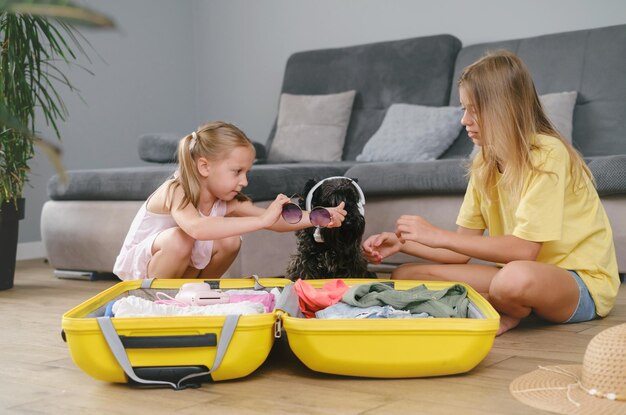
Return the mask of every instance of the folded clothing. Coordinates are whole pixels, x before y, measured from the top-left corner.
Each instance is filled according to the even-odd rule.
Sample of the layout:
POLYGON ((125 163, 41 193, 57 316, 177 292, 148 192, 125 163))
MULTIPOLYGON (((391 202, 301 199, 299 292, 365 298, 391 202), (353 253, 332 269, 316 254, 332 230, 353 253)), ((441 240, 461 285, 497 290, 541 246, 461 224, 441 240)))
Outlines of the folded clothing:
POLYGON ((248 293, 238 294, 236 290, 229 290, 224 294, 228 294, 228 303, 236 303, 246 301, 258 303, 262 304, 264 306, 265 312, 273 312, 275 305, 275 296, 273 293, 265 292, 248 293))
POLYGON ((317 289, 303 280, 297 280, 294 284, 294 289, 298 296, 300 309, 306 318, 314 318, 316 312, 339 302, 346 291, 350 288, 343 280, 333 279, 325 283, 322 288, 317 289))
POLYGON ((375 306, 362 308, 349 305, 343 302, 339 302, 315 313, 317 319, 340 319, 345 318, 368 319, 404 318, 426 318, 431 317, 426 313, 422 313, 412 314, 408 311, 404 310, 398 310, 389 305, 381 306, 375 306))
POLYGON ((171 304, 158 304, 152 301, 135 296, 128 296, 120 299, 115 302, 112 307, 112 314, 116 317, 143 317, 166 316, 211 316, 260 314, 266 312, 263 303, 246 301, 233 303, 227 303, 199 306, 194 306, 182 307, 171 304))
POLYGON ((189 283, 183 285, 174 298, 163 292, 157 292, 155 304, 162 304, 173 305, 181 307, 198 306, 204 306, 216 304, 233 303, 248 301, 262 304, 268 314, 274 310, 276 299, 280 292, 277 288, 273 288, 270 292, 259 290, 228 290, 224 292, 220 290, 212 290, 207 284, 201 283, 189 283))
POLYGON ((436 291, 430 290, 423 284, 404 291, 396 290, 383 283, 371 283, 351 287, 341 298, 344 303, 358 307, 366 307, 390 305, 399 310, 407 310, 413 313, 420 313, 425 312, 434 317, 457 317, 466 318, 468 314, 468 307, 467 290, 464 285, 456 284, 442 290, 436 291))

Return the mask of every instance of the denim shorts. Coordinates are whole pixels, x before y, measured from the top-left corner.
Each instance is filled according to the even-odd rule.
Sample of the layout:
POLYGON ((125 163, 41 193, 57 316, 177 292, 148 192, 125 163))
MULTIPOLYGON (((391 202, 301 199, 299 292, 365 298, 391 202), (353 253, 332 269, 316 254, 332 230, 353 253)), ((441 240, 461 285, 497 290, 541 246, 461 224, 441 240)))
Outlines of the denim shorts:
POLYGON ((578 285, 580 294, 577 306, 571 317, 563 323, 573 323, 589 321, 597 318, 595 304, 590 294, 588 289, 578 274, 575 271, 569 270, 568 271, 576 281, 578 285))

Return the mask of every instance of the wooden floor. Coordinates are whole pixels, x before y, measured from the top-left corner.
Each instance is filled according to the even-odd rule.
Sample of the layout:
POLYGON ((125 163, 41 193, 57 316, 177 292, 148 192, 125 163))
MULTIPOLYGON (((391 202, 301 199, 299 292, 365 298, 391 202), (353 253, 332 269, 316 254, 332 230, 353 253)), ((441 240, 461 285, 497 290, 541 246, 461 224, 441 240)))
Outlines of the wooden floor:
POLYGON ((534 321, 525 322, 518 328, 496 339, 493 349, 484 361, 468 374, 436 378, 384 380, 351 378, 319 374, 305 368, 290 351, 284 340, 278 341, 268 359, 255 373, 243 379, 218 383, 206 383, 202 388, 177 391, 166 389, 139 389, 125 385, 105 383, 91 378, 76 367, 61 336, 61 318, 63 313, 116 282, 63 280, 55 278, 51 268, 41 260, 18 261, 14 289, 0 292, 0 414, 207 414, 450 414, 532 414, 545 413, 521 404, 510 395, 508 388, 513 379, 542 365, 581 363, 588 340, 603 329, 626 321, 626 283, 622 286, 616 307, 608 318, 595 322, 556 326, 534 321))

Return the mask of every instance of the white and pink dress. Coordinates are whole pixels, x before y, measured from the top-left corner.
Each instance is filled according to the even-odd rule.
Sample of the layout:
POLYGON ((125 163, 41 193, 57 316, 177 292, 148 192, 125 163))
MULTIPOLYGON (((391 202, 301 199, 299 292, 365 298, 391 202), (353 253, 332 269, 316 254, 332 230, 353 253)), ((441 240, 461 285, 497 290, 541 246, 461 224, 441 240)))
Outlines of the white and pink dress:
MULTIPOLYGON (((148 264, 152 257, 152 244, 159 233, 167 229, 178 226, 171 214, 158 214, 147 211, 146 202, 140 208, 133 221, 114 266, 113 271, 121 280, 129 280, 143 279, 157 276, 148 276, 148 264)), ((213 240, 197 240, 192 249, 190 265, 197 269, 204 269, 210 261, 213 249, 213 240)), ((209 216, 225 216, 227 208, 226 202, 218 199, 214 204, 209 216)))

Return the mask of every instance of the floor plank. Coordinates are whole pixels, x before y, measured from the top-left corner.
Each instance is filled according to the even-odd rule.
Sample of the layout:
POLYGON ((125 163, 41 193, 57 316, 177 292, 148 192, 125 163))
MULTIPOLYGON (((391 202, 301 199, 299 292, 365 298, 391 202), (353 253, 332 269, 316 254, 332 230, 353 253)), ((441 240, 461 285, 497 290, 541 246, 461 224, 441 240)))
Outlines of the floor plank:
POLYGON ((4 334, 0 340, 0 375, 4 382, 0 390, 0 414, 70 414, 101 413, 134 415, 144 413, 157 414, 174 413, 184 415, 210 412, 222 414, 399 414, 414 413, 437 414, 541 414, 545 412, 525 406, 512 397, 507 388, 513 379, 542 365, 581 363, 587 342, 604 328, 626 322, 626 288, 622 286, 615 309, 609 317, 598 321, 568 325, 552 325, 530 318, 514 330, 496 339, 489 355, 473 370, 467 374, 423 379, 366 379, 327 375, 310 371, 291 352, 285 339, 278 340, 267 361, 250 376, 238 380, 204 384, 201 388, 176 391, 165 389, 148 389, 102 382, 91 378, 74 365, 66 345, 61 338, 61 317, 66 311, 114 284, 113 280, 91 281, 68 280, 55 278, 51 267, 42 260, 18 261, 14 289, 0 292, 0 329, 4 334))

